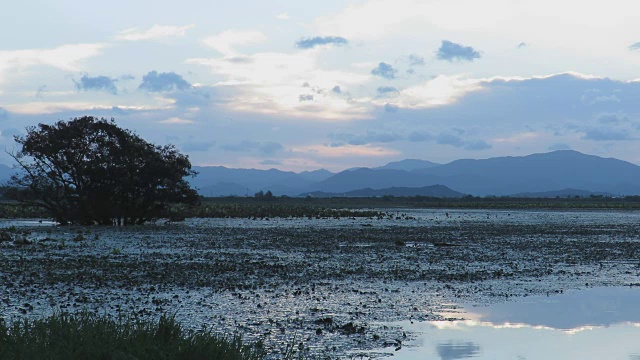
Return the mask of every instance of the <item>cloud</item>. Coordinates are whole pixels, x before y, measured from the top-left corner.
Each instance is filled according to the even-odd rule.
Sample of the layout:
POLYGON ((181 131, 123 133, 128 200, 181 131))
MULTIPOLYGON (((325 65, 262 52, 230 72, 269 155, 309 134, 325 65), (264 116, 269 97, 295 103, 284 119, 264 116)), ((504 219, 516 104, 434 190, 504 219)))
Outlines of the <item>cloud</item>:
POLYGON ((412 131, 407 137, 408 140, 412 142, 423 142, 430 141, 434 139, 434 136, 426 132, 422 131, 412 131))
POLYGON ((252 54, 247 56, 251 61, 240 63, 232 63, 224 60, 228 57, 216 58, 198 58, 188 59, 186 63, 207 66, 218 77, 223 79, 216 84, 216 88, 232 89, 236 92, 225 103, 231 110, 264 114, 281 118, 298 118, 333 121, 369 118, 370 105, 362 102, 352 101, 349 95, 335 97, 336 93, 331 91, 336 85, 348 87, 363 84, 370 80, 370 76, 349 70, 324 69, 320 64, 319 57, 320 53, 316 51, 298 51, 291 53, 268 52, 252 54), (313 101, 300 101, 300 84, 309 83, 314 97, 313 101))
POLYGON ((341 37, 329 36, 318 36, 314 37, 303 38, 296 42, 295 47, 303 49, 308 49, 313 48, 318 46, 329 45, 335 45, 340 46, 345 45, 349 42, 345 38, 341 37))
POLYGON ((342 92, 342 90, 340 86, 337 85, 335 86, 330 90, 334 93, 337 94, 341 94, 342 92))
POLYGON ((442 133, 437 136, 436 141, 438 144, 442 144, 451 145, 457 147, 462 147, 464 144, 464 142, 459 136, 447 133, 442 133))
POLYGON ((460 76, 452 76, 440 75, 421 84, 412 86, 399 90, 399 94, 394 97, 392 101, 384 98, 384 102, 380 101, 373 101, 379 106, 384 106, 386 109, 388 104, 397 108, 404 108, 415 109, 436 107, 453 104, 459 99, 470 93, 477 91, 482 90, 482 81, 475 79, 464 79, 460 76))
POLYGON ((399 107, 388 103, 386 103, 383 108, 384 108, 384 111, 388 113, 395 113, 398 111, 399 107))
POLYGON ((557 143, 549 146, 547 149, 551 151, 562 150, 572 150, 572 148, 567 144, 561 143, 557 143))
POLYGON ((522 132, 510 135, 509 137, 495 138, 494 137, 493 142, 497 143, 520 144, 524 142, 531 141, 535 140, 540 138, 542 134, 538 132, 530 131, 525 131, 527 132, 522 132))
POLYGON ((398 150, 383 148, 385 147, 346 145, 341 146, 319 145, 309 145, 311 146, 296 147, 292 148, 292 152, 299 153, 309 156, 323 158, 325 157, 336 158, 352 156, 361 157, 381 157, 396 156, 400 154, 398 150))
POLYGON ((5 109, 1 107, 0 108, 0 120, 6 120, 9 116, 9 112, 5 109))
POLYGON ((283 147, 281 144, 274 142, 262 142, 259 147, 260 151, 261 151, 266 154, 272 154, 283 149, 283 147))
POLYGON ((629 45, 628 49, 631 51, 635 51, 640 50, 640 42, 635 42, 637 43, 634 43, 630 45, 629 45))
POLYGON ((444 132, 440 134, 436 137, 436 144, 450 145, 458 148, 462 148, 466 150, 484 150, 489 149, 493 146, 482 140, 470 141, 464 140, 460 137, 456 135, 449 133, 444 132))
POLYGON ((329 136, 332 141, 331 146, 340 146, 347 145, 360 146, 375 143, 388 143, 400 140, 403 138, 395 133, 368 131, 364 134, 359 135, 348 133, 340 133, 330 134, 329 136))
POLYGON ((426 63, 424 58, 420 56, 415 54, 411 54, 408 59, 409 61, 409 66, 424 66, 426 63))
POLYGON ((381 86, 383 87, 378 87, 376 90, 379 95, 387 95, 399 92, 397 88, 390 86, 381 86))
POLYGON ((259 142, 247 140, 243 140, 242 142, 236 143, 225 144, 221 146, 221 148, 228 151, 237 152, 243 152, 258 151, 264 154, 270 155, 279 151, 284 148, 280 143, 274 142, 259 142))
POLYGON ((217 142, 213 141, 186 141, 188 142, 183 142, 180 146, 180 147, 183 151, 190 152, 202 152, 210 150, 215 144, 217 142))
POLYGON ((201 40, 203 44, 216 50, 224 55, 230 56, 238 54, 235 48, 238 46, 242 46, 266 41, 266 36, 260 32, 256 31, 246 31, 228 30, 201 40))
POLYGON ((280 20, 289 20, 290 18, 290 16, 286 13, 282 13, 278 14, 276 18, 280 20))
POLYGON ((5 82, 9 71, 16 69, 20 70, 35 66, 50 66, 64 71, 75 72, 82 70, 81 62, 98 55, 108 46, 105 44, 95 43, 97 44, 73 44, 65 45, 49 49, 36 49, 22 50, 0 51, 0 83, 5 82))
POLYGON ((586 140, 603 141, 622 141, 633 140, 629 132, 621 129, 615 129, 600 127, 602 128, 589 128, 585 130, 582 139, 586 140))
POLYGON ((165 95, 168 98, 173 100, 176 107, 186 108, 203 107, 208 105, 213 101, 212 97, 217 96, 217 100, 223 99, 224 94, 222 94, 214 88, 206 87, 197 87, 199 88, 192 87, 191 89, 180 91, 175 91, 165 95))
POLYGON ((35 94, 34 95, 35 98, 40 100, 44 99, 44 94, 46 93, 47 87, 46 85, 43 85, 38 87, 35 94))
POLYGON ((104 76, 91 77, 84 75, 79 82, 74 81, 78 90, 81 91, 87 91, 92 90, 99 91, 103 91, 116 95, 118 92, 117 88, 115 84, 117 80, 104 76))
POLYGON ((177 117, 173 117, 160 121, 159 122, 159 123, 164 124, 192 124, 195 122, 192 120, 184 119, 177 117))
POLYGON ((478 140, 476 141, 468 142, 464 145, 464 149, 467 150, 485 150, 490 149, 493 147, 492 146, 483 140, 478 140))
POLYGON ((445 60, 450 62, 457 61, 472 61, 481 58, 481 54, 469 46, 464 46, 447 40, 443 40, 440 47, 436 53, 437 59, 441 60, 445 60))
POLYGON ((129 114, 129 112, 117 106, 113 106, 111 110, 112 110, 113 114, 117 115, 124 116, 129 114))
POLYGON ((380 76, 387 79, 394 79, 397 72, 397 70, 395 69, 389 64, 382 62, 380 62, 377 67, 371 70, 371 74, 373 75, 380 76))
POLYGON ((315 100, 314 99, 314 95, 308 94, 300 94, 298 98, 300 102, 311 101, 315 100))
POLYGON ((232 63, 239 64, 249 64, 253 62, 253 60, 251 57, 247 56, 238 55, 238 56, 227 57, 222 60, 232 63))
POLYGON ((140 30, 137 28, 132 28, 121 31, 116 37, 117 40, 132 41, 157 40, 174 37, 184 37, 187 31, 195 27, 192 23, 191 25, 181 26, 169 26, 155 25, 147 30, 140 30))
POLYGON ((584 91, 581 97, 582 102, 588 105, 593 105, 598 103, 607 102, 620 102, 620 100, 616 94, 617 90, 608 94, 604 93, 599 89, 594 88, 592 89, 588 89, 584 91))
POLYGON ((518 49, 520 49, 528 47, 528 44, 524 42, 520 42, 517 46, 518 49))
POLYGON ((265 165, 282 165, 282 162, 275 160, 264 160, 260 162, 260 164, 265 165))
POLYGON ((626 115, 619 113, 601 113, 603 114, 599 114, 596 116, 596 120, 598 123, 605 124, 609 124, 613 125, 628 121, 628 119, 626 115))
POLYGON ((152 71, 143 76, 143 80, 138 88, 144 90, 151 92, 166 92, 176 90, 185 90, 191 88, 191 84, 182 78, 182 76, 173 72, 165 73, 159 73, 156 71, 152 71))

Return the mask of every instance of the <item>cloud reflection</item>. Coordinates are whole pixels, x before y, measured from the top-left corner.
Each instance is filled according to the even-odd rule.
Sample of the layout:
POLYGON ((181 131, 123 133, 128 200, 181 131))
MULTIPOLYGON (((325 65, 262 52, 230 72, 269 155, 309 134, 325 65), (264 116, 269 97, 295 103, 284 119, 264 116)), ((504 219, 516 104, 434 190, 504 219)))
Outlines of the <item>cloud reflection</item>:
POLYGON ((445 342, 443 343, 439 343, 436 348, 438 354, 442 360, 452 360, 470 358, 477 356, 480 352, 480 346, 472 342, 445 342))

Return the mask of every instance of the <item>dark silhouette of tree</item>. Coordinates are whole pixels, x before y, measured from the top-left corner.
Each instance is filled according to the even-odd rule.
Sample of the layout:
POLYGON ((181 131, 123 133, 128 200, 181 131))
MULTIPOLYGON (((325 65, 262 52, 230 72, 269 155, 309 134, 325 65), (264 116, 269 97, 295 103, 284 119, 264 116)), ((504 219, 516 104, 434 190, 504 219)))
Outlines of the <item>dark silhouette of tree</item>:
POLYGON ((274 197, 272 192, 270 190, 265 193, 261 190, 253 195, 255 196, 253 197, 260 199, 271 199, 274 197))
POLYGON ((196 191, 191 189, 185 177, 195 175, 187 156, 181 154, 173 145, 159 146, 149 143, 130 131, 117 126, 113 120, 86 116, 68 121, 59 121, 53 125, 40 124, 36 127, 28 127, 26 137, 16 136, 15 141, 23 147, 18 153, 12 154, 22 172, 13 176, 3 191, 4 197, 48 209, 60 224, 124 224, 140 224, 163 215, 170 203, 195 203, 198 198, 196 191))

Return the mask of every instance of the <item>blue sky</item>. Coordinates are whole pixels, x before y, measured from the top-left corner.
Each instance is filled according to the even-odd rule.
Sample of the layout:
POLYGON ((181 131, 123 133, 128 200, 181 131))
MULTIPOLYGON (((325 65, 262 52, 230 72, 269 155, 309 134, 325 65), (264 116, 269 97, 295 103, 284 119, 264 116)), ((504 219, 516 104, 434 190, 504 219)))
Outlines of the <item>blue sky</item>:
MULTIPOLYGON (((454 159, 520 155, 569 148, 606 157, 614 157, 640 164, 640 5, 633 1, 584 2, 572 1, 457 0, 437 1, 389 0, 304 2, 296 1, 115 1, 96 3, 74 0, 28 0, 6 4, 0 16, 0 139, 0 145, 13 149, 12 135, 23 133, 26 126, 86 115, 112 118, 156 144, 173 143, 190 156, 193 164, 292 170, 297 171, 325 168, 336 171, 355 166, 374 166, 409 157, 445 163, 454 159)), ((10 163, 3 153, 0 162, 10 163)))

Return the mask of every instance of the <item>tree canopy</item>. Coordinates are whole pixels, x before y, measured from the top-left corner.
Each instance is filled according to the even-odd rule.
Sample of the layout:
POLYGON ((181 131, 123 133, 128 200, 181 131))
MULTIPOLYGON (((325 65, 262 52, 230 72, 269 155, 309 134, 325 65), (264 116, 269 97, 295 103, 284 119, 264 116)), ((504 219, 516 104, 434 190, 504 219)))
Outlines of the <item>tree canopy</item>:
POLYGON ((68 121, 59 121, 52 125, 41 124, 27 128, 27 136, 16 136, 15 141, 23 148, 17 153, 12 155, 17 162, 20 172, 12 177, 4 190, 5 197, 48 209, 60 224, 124 224, 138 224, 162 216, 170 203, 195 203, 199 197, 184 178, 195 175, 187 155, 183 155, 172 145, 159 146, 148 142, 132 132, 117 126, 114 120, 86 116, 68 121))

